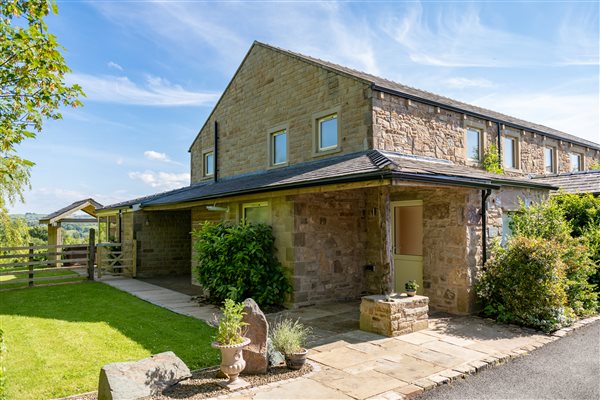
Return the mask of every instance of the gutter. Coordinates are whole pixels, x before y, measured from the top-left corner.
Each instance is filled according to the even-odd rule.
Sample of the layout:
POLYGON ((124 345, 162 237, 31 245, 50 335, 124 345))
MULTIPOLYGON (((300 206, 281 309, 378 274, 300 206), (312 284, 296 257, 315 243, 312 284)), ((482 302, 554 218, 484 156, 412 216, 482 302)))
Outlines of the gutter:
POLYGON ((523 130, 536 133, 556 140, 572 143, 585 147, 600 151, 600 146, 591 143, 589 144, 584 143, 533 128, 524 126, 517 124, 500 120, 500 119, 458 107, 420 97, 396 90, 380 86, 373 83, 371 85, 371 89, 401 97, 444 109, 475 117, 514 128, 519 130, 523 130))

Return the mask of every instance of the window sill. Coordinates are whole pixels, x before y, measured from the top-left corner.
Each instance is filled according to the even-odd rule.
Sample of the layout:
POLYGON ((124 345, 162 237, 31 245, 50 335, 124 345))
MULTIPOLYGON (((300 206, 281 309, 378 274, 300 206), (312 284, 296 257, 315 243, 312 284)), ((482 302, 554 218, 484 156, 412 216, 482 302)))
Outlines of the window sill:
POLYGON ((315 158, 329 155, 339 153, 343 150, 342 149, 341 147, 337 147, 337 148, 327 150, 319 151, 315 152, 313 151, 312 157, 315 158))
POLYGON ((269 170, 274 169, 281 168, 289 166, 289 162, 284 162, 286 163, 282 163, 276 164, 268 165, 266 169, 269 170))

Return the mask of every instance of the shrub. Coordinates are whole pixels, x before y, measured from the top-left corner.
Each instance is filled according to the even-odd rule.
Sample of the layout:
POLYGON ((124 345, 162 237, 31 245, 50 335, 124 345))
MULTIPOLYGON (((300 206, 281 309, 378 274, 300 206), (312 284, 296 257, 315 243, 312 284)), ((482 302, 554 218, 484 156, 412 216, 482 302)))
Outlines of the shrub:
POLYGON ((242 343, 244 340, 244 327, 249 324, 242 322, 244 313, 244 303, 237 303, 230 299, 226 299, 222 311, 222 315, 219 321, 218 332, 215 340, 220 344, 225 345, 234 345, 242 343))
POLYGON ((229 224, 225 222, 213 224, 207 222, 192 233, 195 240, 195 249, 198 265, 195 269, 195 273, 201 285, 208 290, 211 301, 220 303, 229 298, 235 301, 239 301, 251 297, 262 307, 282 304, 291 287, 281 265, 277 260, 274 254, 274 240, 271 229, 268 225, 247 223, 235 224, 229 224))
POLYGON ((600 197, 596 197, 589 193, 583 194, 574 194, 563 193, 552 197, 550 203, 557 206, 562 210, 564 217, 571 227, 573 237, 582 237, 589 228, 600 225, 600 197))
POLYGON ((287 355, 300 352, 304 347, 306 339, 310 335, 312 331, 310 327, 306 327, 297 320, 294 322, 289 319, 283 319, 275 324, 274 328, 272 329, 271 336, 272 343, 276 350, 287 355))
POLYGON ((498 147, 492 144, 485 149, 482 161, 482 166, 486 171, 498 174, 503 174, 504 172, 498 152, 498 147))
POLYGON ((495 317, 501 322, 510 322, 537 328, 549 332, 570 323, 574 317, 572 309, 568 305, 566 275, 567 266, 562 259, 564 248, 555 242, 536 237, 514 236, 508 240, 505 248, 496 247, 492 258, 486 264, 486 270, 480 274, 475 290, 478 296, 485 304, 484 314, 495 317))

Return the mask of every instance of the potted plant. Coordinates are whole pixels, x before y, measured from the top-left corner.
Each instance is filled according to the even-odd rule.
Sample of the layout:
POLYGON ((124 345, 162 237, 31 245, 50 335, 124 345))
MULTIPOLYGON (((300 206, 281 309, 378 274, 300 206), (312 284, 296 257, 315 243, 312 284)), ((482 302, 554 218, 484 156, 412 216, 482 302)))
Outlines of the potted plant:
POLYGON ((289 369, 300 370, 305 363, 308 350, 304 348, 306 339, 311 333, 311 328, 305 326, 297 320, 295 322, 290 319, 283 319, 275 324, 271 332, 271 337, 272 343, 276 350, 282 353, 284 356, 286 364, 289 369))
POLYGON ((415 280, 411 280, 405 283, 405 288, 406 292, 409 297, 415 296, 416 292, 419 287, 419 286, 415 280))
POLYGON ((242 349, 250 343, 250 339, 244 336, 247 323, 243 322, 244 308, 244 304, 235 302, 231 299, 227 299, 224 303, 222 310, 222 316, 219 321, 218 331, 215 342, 212 343, 212 347, 217 348, 221 350, 221 371, 229 377, 229 381, 223 383, 223 386, 230 386, 239 384, 238 376, 244 370, 246 363, 243 358, 242 349))

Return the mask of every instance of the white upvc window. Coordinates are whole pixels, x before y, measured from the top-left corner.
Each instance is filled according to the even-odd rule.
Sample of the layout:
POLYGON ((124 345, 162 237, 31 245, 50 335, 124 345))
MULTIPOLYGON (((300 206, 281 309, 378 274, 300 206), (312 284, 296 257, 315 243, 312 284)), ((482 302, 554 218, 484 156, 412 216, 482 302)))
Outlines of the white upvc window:
POLYGON ((269 202, 254 202, 252 203, 246 203, 242 205, 242 217, 245 222, 270 224, 269 202))
POLYGON ((557 171, 556 149, 552 147, 545 147, 544 150, 544 162, 545 172, 548 173, 556 173, 557 171))
POLYGON ((503 162, 505 167, 509 169, 519 169, 519 151, 518 140, 516 137, 506 136, 505 135, 503 143, 504 158, 503 162))
POLYGON ((288 161, 288 155, 287 134, 287 130, 284 129, 279 131, 271 133, 270 138, 270 148, 271 158, 270 162, 272 166, 286 164, 288 161))
POLYGON ((318 151, 325 151, 337 149, 339 145, 338 118, 337 112, 318 119, 317 122, 317 135, 318 151))
POLYGON ((482 131, 478 129, 470 127, 466 129, 466 156, 467 160, 479 162, 482 156, 482 131))
POLYGON ((205 177, 214 175, 214 151, 210 151, 203 154, 203 174, 205 177))
POLYGON ((583 170, 583 158, 582 154, 576 153, 571 153, 570 156, 571 172, 579 172, 583 170))

